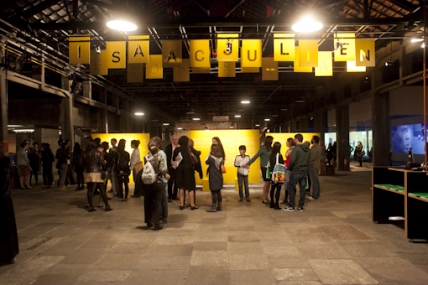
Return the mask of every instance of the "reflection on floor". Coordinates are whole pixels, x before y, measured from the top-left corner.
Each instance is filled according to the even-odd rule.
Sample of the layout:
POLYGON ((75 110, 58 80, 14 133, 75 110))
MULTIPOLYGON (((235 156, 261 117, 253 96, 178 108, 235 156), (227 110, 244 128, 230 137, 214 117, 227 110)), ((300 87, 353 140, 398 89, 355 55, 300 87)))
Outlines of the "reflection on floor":
POLYGON ((162 231, 147 230, 143 222, 143 199, 131 199, 126 202, 111 201, 112 212, 99 211, 89 213, 84 210, 86 195, 84 191, 50 189, 14 190, 13 197, 19 230, 20 250, 16 264, 0 267, 0 284, 139 284, 264 284, 428 284, 428 243, 410 243, 404 239, 402 229, 393 225, 376 225, 371 220, 371 194, 370 190, 371 172, 340 172, 337 176, 321 177, 322 190, 320 201, 306 201, 305 212, 275 211, 261 203, 261 185, 254 185, 251 192, 252 202, 238 202, 237 192, 224 190, 224 212, 207 213, 205 204, 211 199, 209 193, 197 191, 197 203, 201 209, 192 212, 189 208, 179 211, 177 202, 170 203, 168 223, 162 231))

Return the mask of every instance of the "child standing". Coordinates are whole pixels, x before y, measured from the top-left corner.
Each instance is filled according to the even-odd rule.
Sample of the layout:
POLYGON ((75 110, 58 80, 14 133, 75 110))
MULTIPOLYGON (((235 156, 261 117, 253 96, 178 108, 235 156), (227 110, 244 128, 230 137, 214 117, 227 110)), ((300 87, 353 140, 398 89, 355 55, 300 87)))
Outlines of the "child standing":
POLYGON ((243 185, 245 188, 245 192, 246 200, 247 202, 251 202, 249 191, 248 180, 249 166, 247 165, 250 159, 250 157, 244 153, 246 153, 246 146, 242 144, 239 148, 240 155, 238 155, 235 159, 234 165, 238 168, 238 174, 237 172, 238 179, 239 195, 240 197, 239 202, 243 202, 243 185), (242 165, 246 165, 245 167, 242 165))
POLYGON ((222 198, 220 190, 222 189, 223 185, 223 177, 221 171, 221 166, 223 159, 222 153, 220 147, 217 145, 212 145, 210 154, 206 160, 206 164, 209 165, 208 171, 209 181, 210 190, 212 195, 212 203, 211 208, 206 211, 209 212, 216 212, 222 210, 222 198), (216 205, 218 201, 218 206, 216 205))

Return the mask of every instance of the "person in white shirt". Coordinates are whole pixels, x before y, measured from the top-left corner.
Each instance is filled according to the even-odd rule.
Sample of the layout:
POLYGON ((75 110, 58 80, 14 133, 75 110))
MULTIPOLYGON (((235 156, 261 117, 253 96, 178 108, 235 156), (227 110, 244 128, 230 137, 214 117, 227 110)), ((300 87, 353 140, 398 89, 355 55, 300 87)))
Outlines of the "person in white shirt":
POLYGON ((243 202, 243 185, 245 188, 245 192, 246 200, 247 202, 251 202, 249 190, 248 180, 249 166, 247 165, 250 160, 249 156, 245 154, 246 152, 246 146, 242 144, 239 148, 240 155, 236 156, 234 164, 236 168, 237 166, 238 174, 237 172, 238 177, 239 195, 240 197, 239 202, 243 202))
POLYGON ((139 149, 138 149, 140 142, 139 140, 132 140, 131 143, 131 148, 133 148, 133 152, 132 152, 130 161, 130 165, 133 177, 133 178, 135 184, 136 177, 139 171, 141 170, 142 166, 142 161, 141 161, 139 149))

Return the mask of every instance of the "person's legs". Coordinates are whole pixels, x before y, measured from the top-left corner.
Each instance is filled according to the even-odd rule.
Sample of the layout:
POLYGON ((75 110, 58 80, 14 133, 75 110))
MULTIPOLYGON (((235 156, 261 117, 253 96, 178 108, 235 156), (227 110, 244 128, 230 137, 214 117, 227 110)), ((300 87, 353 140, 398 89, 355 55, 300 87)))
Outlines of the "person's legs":
POLYGON ((25 186, 28 188, 31 188, 30 183, 30 176, 29 174, 25 176, 24 179, 25 186))
POLYGON ((211 190, 212 200, 211 208, 206 211, 208 212, 217 212, 217 204, 219 191, 217 190, 211 190))
POLYGON ((106 193, 106 189, 104 183, 97 183, 100 190, 100 195, 102 198, 104 202, 105 206, 105 210, 108 211, 112 210, 109 205, 106 193))
POLYGON ((123 197, 123 184, 124 176, 120 175, 118 175, 118 194, 117 196, 121 199, 123 199, 124 195, 123 197))
POLYGON ((181 210, 182 208, 183 206, 184 208, 184 200, 185 190, 181 188, 179 190, 180 207, 181 210))
POLYGON ((314 167, 309 167, 308 171, 309 175, 309 178, 311 182, 312 192, 312 198, 314 199, 318 199, 320 195, 320 186, 319 182, 318 173, 317 169, 313 168, 314 167))
POLYGON ((290 179, 290 181, 288 185, 289 189, 288 188, 289 196, 289 203, 288 205, 289 207, 294 209, 295 205, 295 201, 296 187, 297 181, 296 183, 294 176, 295 178, 294 172, 291 172, 290 179))
POLYGON ((160 221, 160 216, 162 208, 161 203, 162 195, 161 190, 163 191, 161 188, 163 184, 164 183, 156 183, 153 187, 153 197, 151 202, 152 204, 152 223, 155 225, 154 230, 162 229, 163 228, 159 225, 160 221))
POLYGON ((114 167, 113 165, 111 173, 111 188, 113 192, 113 196, 117 196, 118 194, 118 178, 115 165, 114 167))
POLYGON ((218 191, 217 204, 217 211, 222 211, 222 197, 221 190, 218 191))
POLYGON ((282 209, 279 206, 279 202, 281 190, 282 184, 277 184, 276 187, 275 198, 274 209, 278 210, 282 209))
POLYGON ((128 183, 129 185, 129 176, 124 176, 124 180, 125 192, 125 201, 128 197, 129 187, 128 183))
POLYGON ((243 180, 244 176, 238 173, 238 186, 240 201, 244 200, 243 199, 243 180))
POLYGON ((97 186, 97 183, 90 183, 89 185, 88 183, 87 196, 89 208, 88 209, 89 212, 94 211, 95 211, 92 200, 93 200, 93 194, 97 186), (90 186, 92 187, 89 187, 90 186))
POLYGON ((243 176, 243 180, 245 191, 245 195, 247 199, 247 201, 250 197, 249 189, 248 176, 243 176))
POLYGON ((67 176, 67 172, 68 166, 67 164, 61 164, 60 169, 60 181, 59 186, 60 188, 64 188, 65 184, 65 181, 67 176))
POLYGON ((307 177, 304 172, 297 176, 299 176, 297 181, 298 181, 300 189, 300 197, 298 207, 303 210, 305 201, 306 194, 305 196, 306 192, 305 186, 307 177))
POLYGON ((190 202, 190 204, 192 208, 193 209, 197 209, 196 205, 195 204, 195 190, 188 190, 190 202))
POLYGON ((270 194, 270 208, 274 208, 274 194, 276 187, 277 186, 273 183, 271 183, 270 194))
POLYGON ((21 176, 23 175, 19 176, 20 182, 20 186, 21 188, 25 188, 25 185, 24 180, 25 176, 21 176))
POLYGON ((48 179, 47 176, 47 172, 44 168, 42 171, 43 182, 44 186, 48 186, 48 181, 47 183, 48 179))
POLYGON ((359 166, 362 167, 362 161, 363 163, 362 156, 359 160, 359 166))
POLYGON ((52 187, 51 186, 53 183, 53 174, 51 169, 48 173, 48 187, 52 187))
POLYGON ((263 199, 265 203, 269 202, 268 196, 269 194, 270 183, 269 181, 265 181, 263 187, 263 199))
POLYGON ((153 198, 153 191, 152 187, 155 187, 152 185, 144 185, 145 189, 144 202, 144 220, 148 227, 151 227, 152 225, 152 215, 153 213, 152 208, 152 204, 151 202, 153 198))
POLYGON ((162 210, 161 212, 162 218, 165 224, 167 217, 168 219, 168 205, 165 191, 166 185, 166 183, 162 183, 161 190, 162 199, 161 200, 162 210))

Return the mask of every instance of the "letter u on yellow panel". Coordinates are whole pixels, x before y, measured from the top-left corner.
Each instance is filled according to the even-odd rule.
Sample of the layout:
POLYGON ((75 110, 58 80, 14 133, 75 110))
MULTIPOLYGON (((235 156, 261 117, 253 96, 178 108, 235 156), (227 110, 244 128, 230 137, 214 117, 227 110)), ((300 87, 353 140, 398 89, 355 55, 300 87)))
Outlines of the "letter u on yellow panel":
POLYGON ((241 67, 262 67, 262 40, 242 40, 241 57, 241 67))

